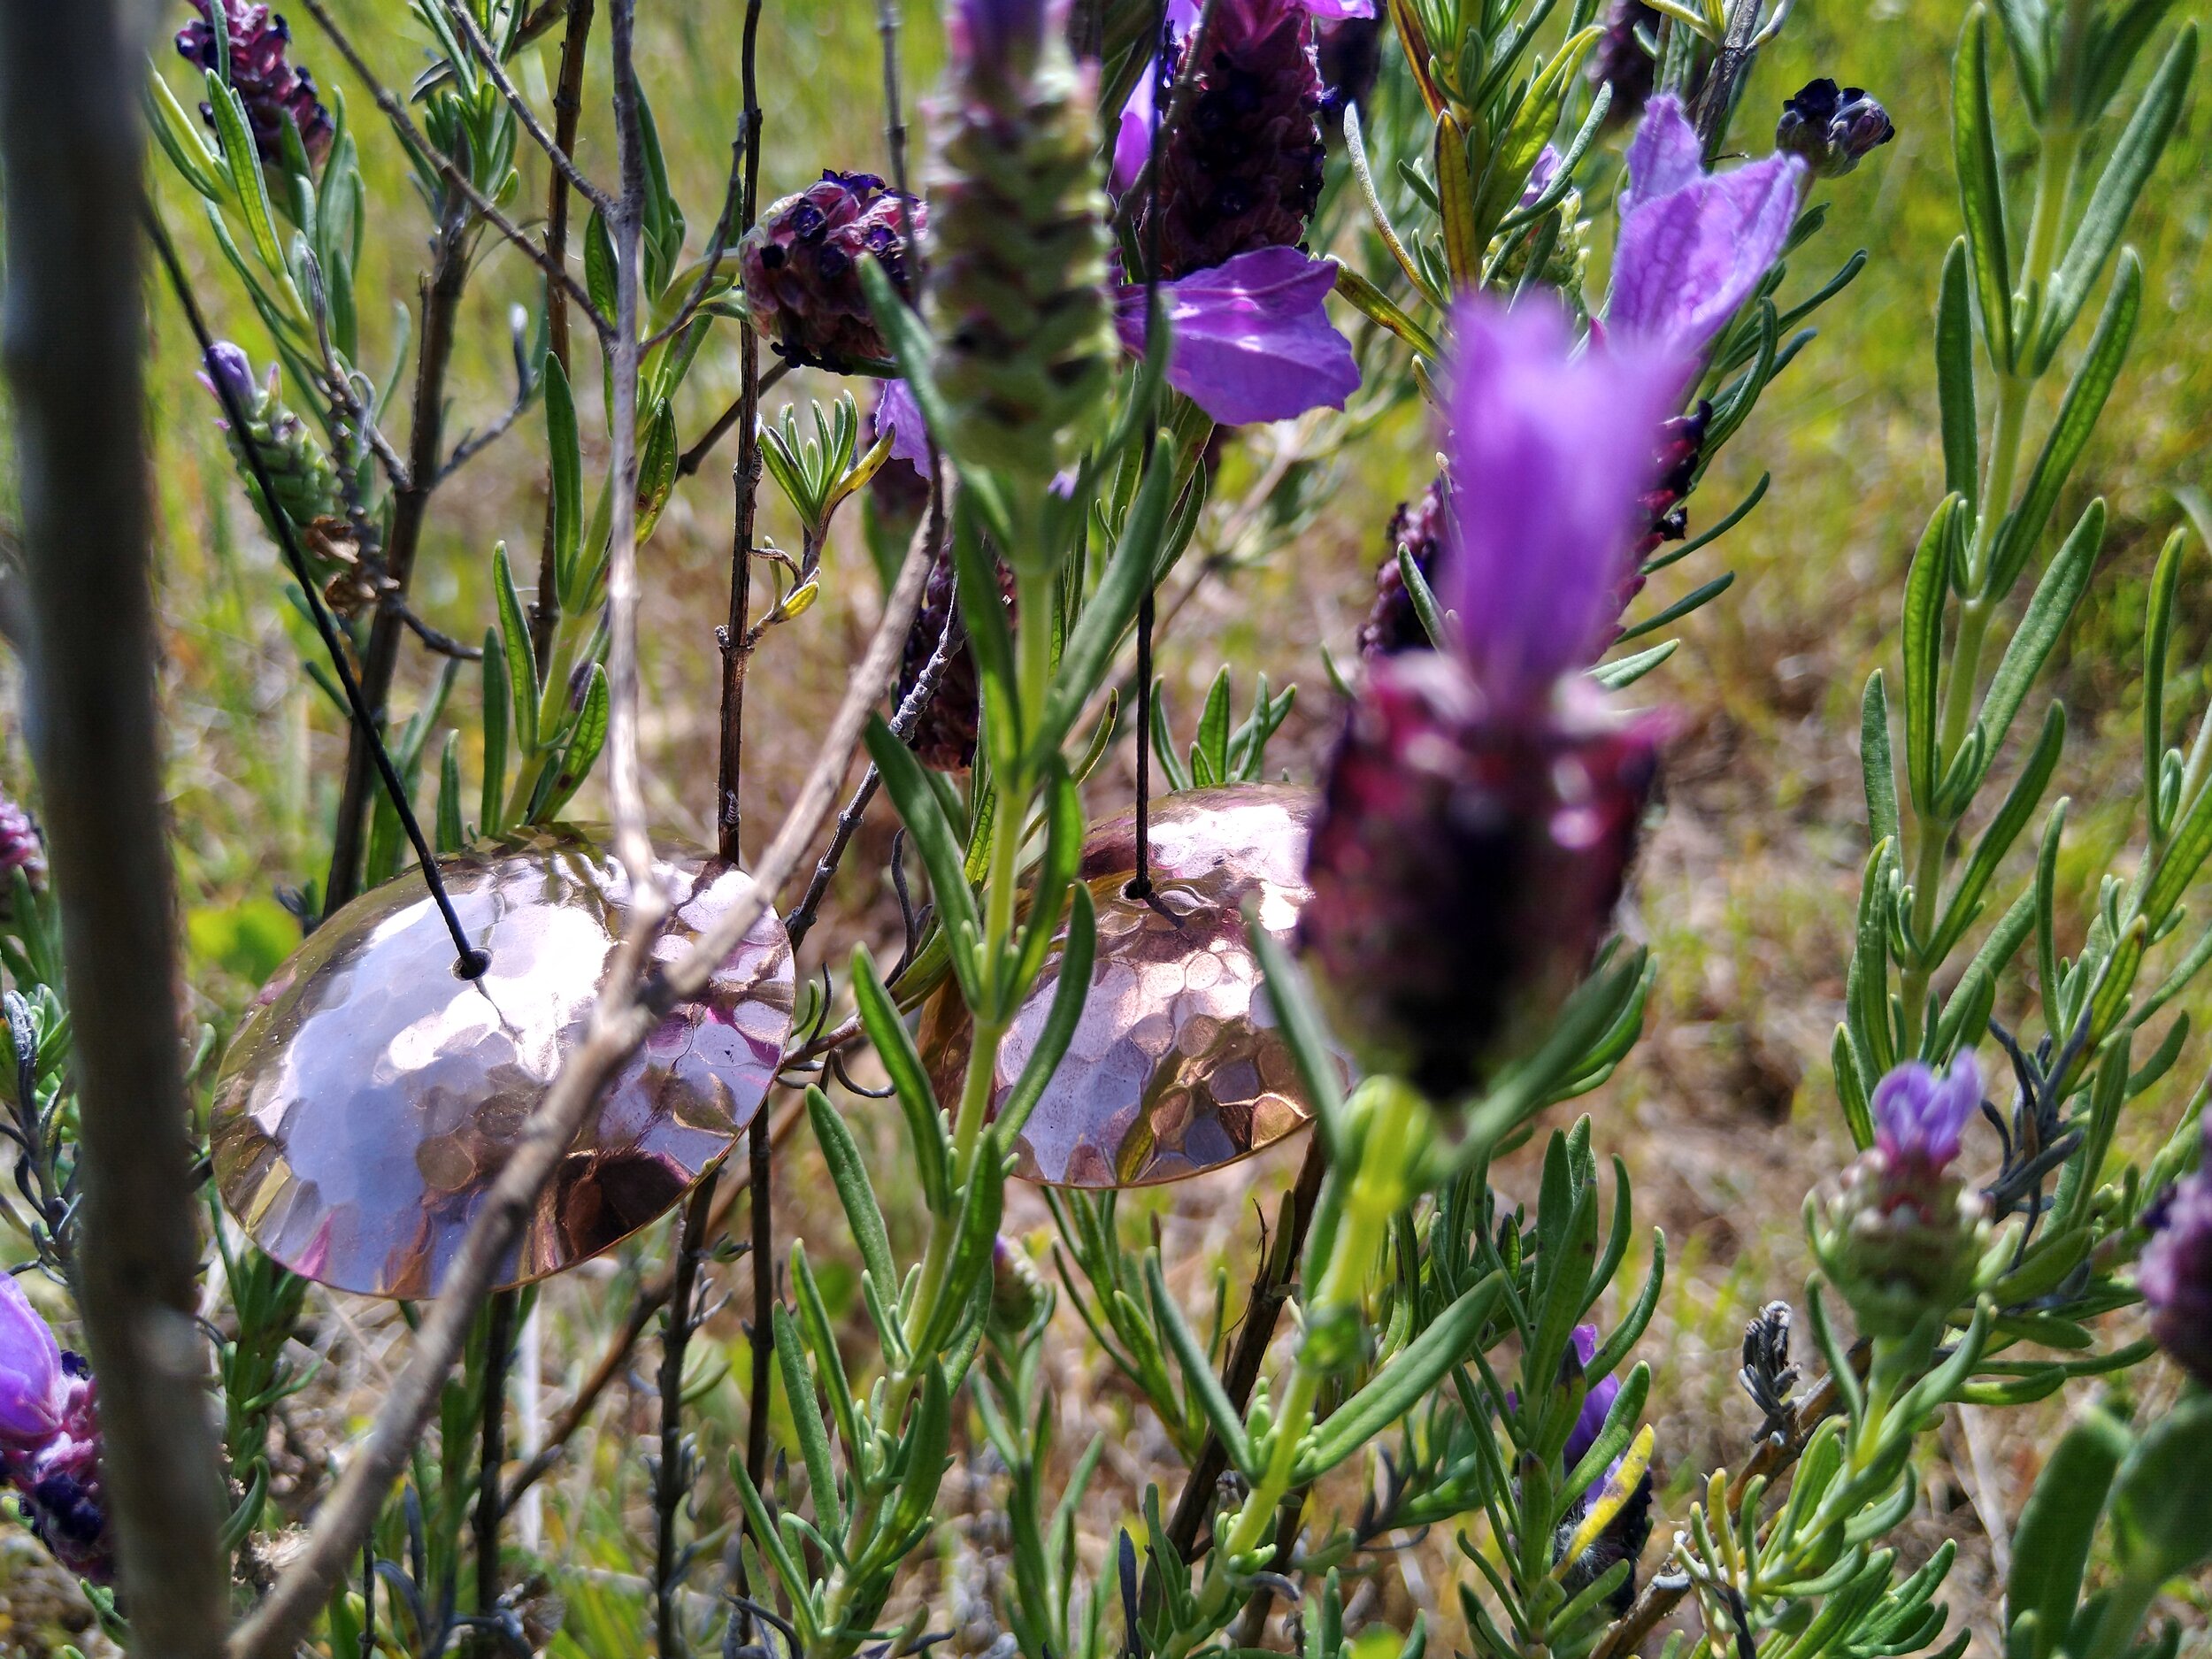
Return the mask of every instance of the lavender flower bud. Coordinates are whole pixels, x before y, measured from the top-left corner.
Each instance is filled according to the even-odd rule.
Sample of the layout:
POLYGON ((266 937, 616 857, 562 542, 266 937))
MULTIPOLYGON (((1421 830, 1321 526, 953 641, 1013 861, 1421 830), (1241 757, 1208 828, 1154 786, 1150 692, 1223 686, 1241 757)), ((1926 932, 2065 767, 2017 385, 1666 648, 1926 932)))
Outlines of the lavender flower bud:
POLYGON ((820 181, 775 204, 739 246, 741 283, 757 326, 791 364, 849 373, 861 363, 889 357, 862 287, 859 267, 864 257, 879 259, 895 287, 905 288, 910 281, 908 233, 918 234, 927 228, 925 205, 871 174, 826 170, 820 181))
POLYGON ((1893 140, 1896 128, 1883 106, 1859 87, 1839 88, 1834 81, 1824 78, 1812 81, 1785 103, 1776 132, 1777 150, 1801 156, 1816 176, 1832 178, 1850 173, 1873 150, 1893 140))
POLYGON ((62 1349, 12 1276, 0 1275, 0 1473, 18 1493, 21 1512, 34 1532, 64 1566, 82 1577, 104 1584, 113 1578, 113 1560, 100 1474, 96 1386, 80 1356, 62 1349))
POLYGON ((1045 1285, 1025 1249, 1002 1234, 994 1240, 991 1295, 988 1322, 991 1333, 1003 1340, 1017 1340, 1027 1332, 1047 1306, 1048 1294, 1045 1285))
MULTIPOLYGON (((312 162, 321 162, 334 137, 334 123, 319 99, 312 75, 288 61, 290 32, 285 19, 250 0, 190 0, 200 19, 180 30, 174 40, 179 55, 206 71, 219 68, 212 7, 219 3, 228 39, 230 83, 243 104, 257 149, 265 164, 283 164, 282 129, 288 118, 296 127, 303 148, 312 162)), ((203 102, 202 113, 212 127, 212 107, 203 102)))
POLYGON ((1652 721, 1624 723, 1586 702, 1527 716, 1497 716, 1457 654, 1417 651, 1377 659, 1332 765, 1307 866, 1313 894, 1301 918, 1299 936, 1335 1018, 1333 1022, 1371 1069, 1397 1072, 1441 1102, 1465 1096, 1495 1064, 1535 1037, 1589 966, 1620 896, 1655 768, 1657 729, 1652 721))
MULTIPOLYGON (((957 772, 971 767, 977 749, 980 719, 980 682, 972 645, 964 634, 907 735, 907 742, 925 765, 941 771, 957 772)), ((895 702, 902 705, 938 648, 956 598, 956 577, 949 548, 941 551, 926 581, 923 600, 905 643, 895 694, 895 702)), ((1012 572, 999 563, 1000 588, 1011 613, 1014 586, 1012 572)))
POLYGON ((1064 43, 1065 0, 956 0, 948 19, 953 50, 947 93, 932 109, 936 134, 929 307, 938 348, 933 368, 951 418, 945 442, 964 459, 1045 481, 1071 461, 1099 412, 1118 349, 1106 291, 1104 200, 1096 180, 1093 69, 1078 69, 1064 43))
POLYGON ((2212 1386, 2212 1174, 2201 1167, 2177 1184, 2162 1205, 2163 1214, 2139 1265, 2138 1286, 2151 1311, 2151 1331, 2170 1356, 2202 1383, 2212 1386))
POLYGON ((21 870, 35 892, 43 891, 47 882, 48 868, 42 840, 30 816, 19 804, 4 795, 0 795, 0 914, 4 914, 15 872, 21 870))
POLYGON ((1654 31, 1661 20, 1660 14, 1643 0, 1617 0, 1605 30, 1593 53, 1588 72, 1593 85, 1611 88, 1612 98, 1606 115, 1609 125, 1632 121, 1640 115, 1655 89, 1656 63, 1639 35, 1639 31, 1654 31))
MULTIPOLYGON (((257 387, 249 357, 233 343, 219 342, 209 350, 201 380, 214 394, 219 384, 233 396, 274 490, 277 507, 303 531, 326 519, 342 520, 347 508, 334 467, 320 440, 280 399, 277 370, 273 365, 265 384, 257 387)), ((241 436, 227 417, 219 417, 217 425, 227 435, 241 477, 272 537, 280 534, 267 503, 264 503, 241 436)))
MULTIPOLYGON (((1139 218, 1138 245, 1157 247, 1161 278, 1170 280, 1220 265, 1240 253, 1301 244, 1322 189, 1325 156, 1319 119, 1325 101, 1311 15, 1302 0, 1217 0, 1187 119, 1163 134, 1164 152, 1157 159, 1156 202, 1148 197, 1139 218)), ((1172 88, 1187 43, 1162 64, 1162 88, 1172 88)))
POLYGON ((1418 571, 1432 586, 1437 580, 1444 536, 1448 526, 1445 479, 1438 477, 1415 504, 1400 503, 1386 527, 1383 556, 1375 575, 1376 595, 1359 638, 1361 655, 1371 658, 1432 647, 1403 580, 1397 557, 1401 547, 1409 552, 1418 571))
POLYGON ((1893 1068, 1877 1087, 1872 1102, 1877 1143, 1845 1172, 1839 1192, 1816 1210, 1812 1240, 1815 1253, 1855 1313, 1863 1333, 1902 1338, 1929 1318, 1948 1315, 1970 1294, 1986 1228, 1986 1202, 1950 1171, 1961 1148, 1962 1131, 1981 1103, 1981 1078, 1971 1053, 1961 1053, 1943 1075, 1914 1060, 1893 1068))

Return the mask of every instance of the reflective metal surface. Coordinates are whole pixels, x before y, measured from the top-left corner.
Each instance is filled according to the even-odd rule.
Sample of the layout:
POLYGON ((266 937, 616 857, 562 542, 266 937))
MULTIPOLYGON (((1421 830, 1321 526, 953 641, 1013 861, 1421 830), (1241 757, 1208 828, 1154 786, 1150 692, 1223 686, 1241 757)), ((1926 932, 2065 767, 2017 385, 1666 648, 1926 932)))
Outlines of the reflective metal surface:
MULTIPOLYGON (((1268 1008, 1240 910, 1256 895, 1261 926, 1287 941, 1308 892, 1302 876, 1307 837, 1316 803, 1312 790, 1281 785, 1237 785, 1158 798, 1151 809, 1150 861, 1156 908, 1125 896, 1135 867, 1133 810, 1100 822, 1087 835, 1081 872, 1095 900, 1098 941, 1089 997, 1068 1051, 1017 1141, 1018 1175, 1048 1184, 1104 1188, 1172 1181, 1247 1156, 1295 1131, 1310 1118, 1293 1059, 1268 1008)), ((969 1046, 966 1014, 950 984, 926 1007, 921 1043, 941 1100, 957 1099, 969 1046)), ((1057 986, 1063 948, 1056 942, 1039 981, 1000 1048, 994 1082, 994 1110, 1004 1102, 1042 1026, 1057 986)))
MULTIPOLYGON (((417 872, 355 900, 319 928, 263 989, 224 1058, 211 1120, 214 1171, 222 1199, 262 1249, 298 1273, 345 1290, 411 1299, 435 1288, 527 1116, 583 1031, 626 912, 627 884, 617 860, 579 840, 538 833, 525 845, 441 861, 452 899, 470 938, 490 953, 489 970, 472 982, 455 975, 452 944, 417 872)), ((705 999, 671 1013, 603 1095, 541 1199, 501 1282, 527 1283, 608 1248, 668 1210, 744 1129, 764 1096, 794 1016, 793 960, 781 924, 771 909, 715 977, 705 999)), ((696 854, 661 849, 677 910, 655 954, 672 962, 749 888, 750 878, 696 854)))

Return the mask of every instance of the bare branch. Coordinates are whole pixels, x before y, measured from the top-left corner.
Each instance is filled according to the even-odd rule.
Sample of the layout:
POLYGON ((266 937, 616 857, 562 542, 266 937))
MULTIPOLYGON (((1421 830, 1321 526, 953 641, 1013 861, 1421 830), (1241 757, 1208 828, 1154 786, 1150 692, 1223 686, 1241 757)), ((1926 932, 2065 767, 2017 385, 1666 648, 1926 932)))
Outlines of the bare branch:
POLYGON ((544 251, 483 195, 451 158, 430 144, 408 115, 399 97, 378 80, 349 37, 340 29, 323 0, 300 0, 371 94, 374 102, 411 146, 419 151, 486 221, 563 287, 603 336, 611 331, 613 324, 598 311, 588 293, 563 266, 551 263, 544 251))
POLYGON ((4 160, 8 286, 5 335, 33 633, 33 722, 73 1022, 84 1194, 78 1298, 99 1387, 102 1467, 137 1651, 167 1659, 211 1659, 221 1648, 228 1585, 219 1543, 220 1480, 206 1387, 206 1350, 194 1319, 197 1256, 176 978, 178 960, 157 704, 143 381, 140 243, 143 12, 118 0, 83 0, 68 13, 73 39, 66 73, 53 66, 54 12, 34 4, 0 8, 0 160, 4 160))
POLYGON ((562 144, 547 132, 507 73, 504 67, 468 10, 459 0, 442 0, 448 17, 460 28, 471 48, 525 130, 573 188, 610 219, 616 206, 580 169, 562 144))

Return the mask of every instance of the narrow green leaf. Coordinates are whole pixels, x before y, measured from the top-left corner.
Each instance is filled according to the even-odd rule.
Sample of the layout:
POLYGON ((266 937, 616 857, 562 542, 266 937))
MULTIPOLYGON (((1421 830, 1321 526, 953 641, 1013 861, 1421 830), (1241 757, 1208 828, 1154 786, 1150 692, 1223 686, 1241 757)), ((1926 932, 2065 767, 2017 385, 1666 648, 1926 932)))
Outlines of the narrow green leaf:
POLYGON ((210 148, 198 124, 187 116, 180 103, 159 73, 149 73, 146 98, 150 126, 173 164, 194 190, 212 204, 227 199, 227 180, 220 165, 220 156, 210 148))
MULTIPOLYGON (((543 372, 543 388, 557 580, 557 591, 568 589, 580 549, 583 523, 580 443, 572 388, 558 357, 548 352, 543 372)), ((555 602, 556 595, 539 595, 539 604, 555 602)))
POLYGON ((878 1286, 895 1287, 898 1283, 884 1221, 856 1141, 825 1093, 818 1087, 809 1087, 804 1098, 810 1125, 841 1202, 864 1263, 878 1286))
POLYGON ((1156 1325, 1164 1333, 1180 1364, 1188 1397, 1196 1404, 1224 1448, 1231 1468, 1250 1479, 1259 1479, 1261 1471, 1242 1423, 1223 1387, 1207 1352, 1187 1324, 1167 1289, 1157 1251, 1147 1253, 1144 1267, 1156 1325))
POLYGON ((1902 623, 1907 775, 1909 794, 1917 812, 1929 814, 1934 801, 1939 684, 1943 616, 1951 549, 1951 520, 1961 506, 1960 498, 1953 495, 1937 509, 1924 534, 1908 574, 1902 623))
POLYGON ((991 1272, 991 1256, 1002 1210, 1003 1177, 1003 1137, 995 1125, 983 1134, 962 1202, 944 1284, 946 1289, 914 1341, 916 1354, 927 1357, 939 1352, 954 1333, 964 1307, 964 1296, 991 1272))
POLYGON ((1432 588, 1409 549, 1401 544, 1394 554, 1402 583, 1430 646, 1439 650, 1449 649, 1441 610, 1432 588))
POLYGON ((1701 608, 1730 588, 1736 578, 1732 570, 1708 581, 1655 615, 1623 630, 1617 637, 1616 643, 1624 643, 1670 626, 1701 608))
POLYGON ((2023 699, 2043 667, 2088 583, 2102 545, 2106 512, 2101 498, 2093 501, 2046 571, 2000 663, 1983 703, 1977 722, 1985 737, 1984 767, 2003 741, 2023 699))
POLYGON ((460 852, 465 840, 461 805, 462 787, 457 748, 458 732, 449 732, 441 758, 439 790, 436 805, 435 847, 441 857, 460 852))
POLYGON ((790 1278, 798 1310, 798 1317, 816 1363, 842 1440, 852 1454, 864 1444, 851 1395, 851 1390, 830 1317, 802 1241, 794 1239, 789 1254, 790 1278))
POLYGON ((1992 561, 1991 593, 2006 594, 2033 555, 2065 482, 2096 425, 2126 357, 2141 306, 2142 267, 2131 250, 2123 254, 2118 273, 2089 349, 2074 378, 2031 472, 2018 506, 2006 517, 1992 561))
POLYGON ((2178 122, 2194 67, 2197 50, 2196 24, 2185 22, 2152 78, 2130 121, 2114 146, 2069 248, 2049 283, 2031 368, 2039 375, 2053 359, 2121 236, 2136 202, 2178 122))
POLYGON ((1056 757, 1045 787, 1046 847, 1030 887, 1030 914, 1023 927, 1010 984, 1025 993, 1041 969, 1058 931, 1081 860, 1086 824, 1079 792, 1056 757))
POLYGON ((1297 1460, 1295 1479, 1300 1485, 1315 1479, 1359 1450, 1409 1412, 1452 1368, 1468 1359, 1503 1289, 1502 1278, 1494 1272, 1458 1298, 1371 1380, 1317 1427, 1297 1460))
POLYGON ((534 823, 555 821, 589 776, 606 741, 611 725, 611 694, 603 664, 593 663, 583 702, 556 760, 549 757, 540 789, 535 792, 527 818, 534 823))
POLYGON ((1902 845, 1886 688, 1881 671, 1878 668, 1870 677, 1863 699, 1861 742, 1863 778, 1870 826, 1870 840, 1874 842, 1886 841, 1902 845))
POLYGON ((1088 885, 1078 881, 1071 888, 1071 898, 1059 972, 1051 1007, 998 1118, 1009 1138, 1018 1135, 1064 1055, 1080 1019, 1093 978, 1095 947, 1095 908, 1088 885))
POLYGON ((2013 59, 2024 97, 2031 114, 2039 126, 2045 111, 2049 74, 2049 66, 2044 31, 2047 15, 2044 0, 1994 0, 1997 15, 2013 59))
POLYGON ((1978 497, 1978 433, 1974 372, 1968 249, 1964 237, 1955 241, 1944 265, 1936 321, 1935 342, 1947 490, 1965 499, 1970 513, 1978 497))
POLYGON ((1038 760, 1056 750, 1101 680, 1150 581, 1171 500, 1174 447, 1163 442, 1145 474, 1112 557, 1069 637, 1035 733, 1026 742, 1030 756, 1038 760))
POLYGON ((2192 1572, 2212 1558, 2212 1506, 2203 1500, 2212 1484, 2212 1394, 2198 1390, 2176 1402, 2148 1425, 2123 1463, 2112 1491, 2113 1538, 2124 1571, 2147 1584, 2158 1584, 2192 1572))
POLYGON ((915 1159, 915 1174, 928 1209, 939 1215, 950 1214, 952 1194, 948 1163, 949 1152, 941 1116, 926 1068, 893 999, 882 984, 868 949, 856 945, 852 957, 851 978, 859 1018, 894 1087, 906 1121, 915 1159))
POLYGON ((1953 149, 1978 306, 1992 363, 2008 372, 2016 361, 2010 319, 2012 282, 2003 204, 2003 169, 1990 101, 1985 9, 1978 4, 1969 12, 1953 66, 1953 149))
POLYGON ((2186 541, 2186 529, 2178 526, 2169 535, 2155 566, 2149 594, 2146 627, 2143 733, 2144 794, 2154 841, 2164 838, 2172 805, 2165 800, 2162 784, 2166 752, 2163 718, 2167 683, 2167 665, 2178 579, 2186 541))
POLYGON ((1246 933, 1263 972, 1268 1006, 1290 1050, 1307 1098, 1315 1110, 1317 1128, 1333 1154, 1343 1150, 1343 1071, 1302 974, 1281 943, 1257 923, 1256 915, 1248 910, 1245 918, 1246 933))
POLYGON ((869 751, 929 873, 933 897, 952 947, 953 964, 972 1006, 980 1005, 982 987, 979 967, 960 931, 980 936, 972 890, 969 887, 962 849, 918 760, 879 717, 872 717, 864 737, 869 751))
POLYGON ((1217 673, 1206 698, 1191 753, 1192 775, 1200 787, 1225 782, 1228 772, 1227 747, 1230 724, 1230 673, 1225 664, 1217 673))
POLYGON ((1679 640, 1670 640, 1656 647, 1598 665, 1590 671, 1591 678, 1608 691, 1618 691, 1645 677, 1671 657, 1679 647, 1679 640))
POLYGON ((1943 961, 1970 926, 2002 860, 2030 820, 2055 768, 2062 749, 2066 726, 2064 707, 2054 699, 2034 747, 2000 810, 1981 836, 1927 947, 1931 961, 1943 961))
POLYGON ((496 545, 494 558, 495 596, 503 640, 503 655, 508 677, 515 739, 526 760, 535 756, 540 745, 540 687, 526 616, 515 585, 504 542, 496 545))
POLYGON ((780 1301, 772 1303, 772 1348, 780 1370, 787 1404, 799 1440, 815 1512, 825 1528, 833 1532, 842 1530, 844 1507, 838 1493, 826 1423, 822 1415, 812 1375, 808 1368, 797 1326, 780 1301))
POLYGON ((821 1640, 810 1593, 810 1581, 800 1567, 763 1498, 746 1471, 742 1449, 732 1452, 726 1464, 751 1524, 749 1535, 752 1545, 764 1553, 788 1599, 791 1618, 803 1643, 811 1644, 821 1640))
POLYGON ((297 303, 289 272, 282 255, 257 149, 242 102, 236 92, 211 72, 207 74, 208 108, 213 120, 235 202, 247 223, 249 235, 265 270, 297 303))

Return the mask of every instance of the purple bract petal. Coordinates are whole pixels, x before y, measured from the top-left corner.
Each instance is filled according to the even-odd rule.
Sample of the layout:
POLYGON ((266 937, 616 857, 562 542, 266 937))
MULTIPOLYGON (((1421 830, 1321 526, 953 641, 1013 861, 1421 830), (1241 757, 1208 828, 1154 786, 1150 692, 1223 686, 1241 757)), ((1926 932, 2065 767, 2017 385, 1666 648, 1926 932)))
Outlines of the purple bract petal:
MULTIPOLYGON (((1609 1375, 1589 1387, 1574 1427, 1571 1430, 1563 1452, 1563 1462, 1570 1471, 1597 1440, 1622 1386, 1617 1376, 1609 1375)), ((1579 1325, 1574 1327, 1570 1339, 1578 1362, 1586 1369, 1596 1355, 1598 1333, 1595 1325, 1579 1325)))
POLYGON ((229 342, 218 342, 210 349, 205 357, 206 381, 212 390, 219 384, 234 399, 242 412, 250 414, 256 405, 257 391, 249 357, 242 349, 229 342))
MULTIPOLYGON (((1217 422, 1232 426, 1291 419, 1318 407, 1340 408, 1361 382, 1349 342, 1327 319, 1325 301, 1335 282, 1335 265, 1288 248, 1270 248, 1238 256, 1220 265, 1161 286, 1162 304, 1175 335, 1167 374, 1170 384, 1190 397, 1217 422)), ((1146 288, 1129 284, 1118 296, 1118 326, 1125 347, 1141 355, 1146 342, 1146 288)))
POLYGON ((1891 1160, 1912 1160, 1940 1171, 1959 1156, 1963 1128, 1982 1103, 1982 1080, 1972 1053, 1962 1052, 1955 1056, 1947 1073, 1939 1075, 1919 1061, 1908 1061, 1893 1069, 1877 1086, 1872 1102, 1878 1148, 1891 1160))
POLYGON ((926 426, 910 388, 902 379, 883 381, 873 417, 874 430, 879 436, 887 430, 892 434, 891 459, 910 464, 926 476, 930 467, 930 448, 926 426))
POLYGON ((1574 357, 1566 320, 1555 307, 1534 298, 1509 311, 1491 299, 1463 299, 1454 317, 1455 349, 1446 367, 1447 456, 1454 513, 1439 595, 1458 615, 1459 646, 1497 714, 1524 712, 1545 697, 1560 677, 1591 662, 1613 620, 1616 595, 1639 523, 1639 500, 1654 479, 1656 434, 1686 375, 1679 359, 1665 349, 1629 341, 1574 357))
POLYGON ((0 1451, 21 1453, 49 1440, 62 1425, 67 1393, 60 1349, 44 1319, 36 1312, 12 1276, 0 1272, 0 1451))
POLYGON ((1539 200, 1555 180, 1562 160, 1561 155, 1554 146, 1546 144, 1532 168, 1519 204, 1524 209, 1539 200))
POLYGON ((1685 356, 1700 354, 1750 296, 1783 250, 1796 216, 1807 169, 1798 157, 1777 155, 1717 176, 1702 172, 1697 136, 1671 96, 1654 100, 1629 150, 1631 188, 1624 194, 1607 322, 1615 337, 1633 335, 1665 342, 1685 356))

